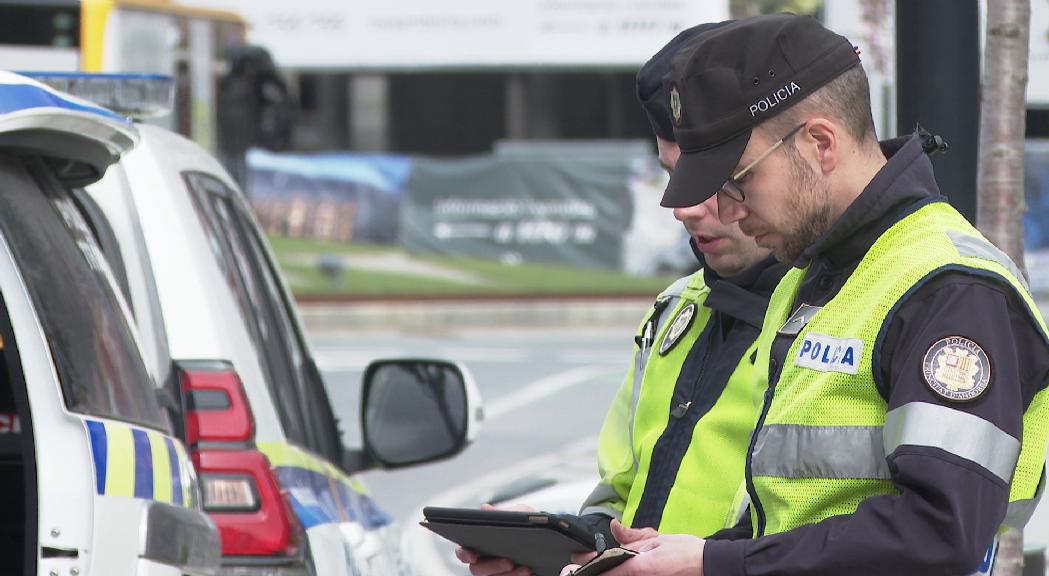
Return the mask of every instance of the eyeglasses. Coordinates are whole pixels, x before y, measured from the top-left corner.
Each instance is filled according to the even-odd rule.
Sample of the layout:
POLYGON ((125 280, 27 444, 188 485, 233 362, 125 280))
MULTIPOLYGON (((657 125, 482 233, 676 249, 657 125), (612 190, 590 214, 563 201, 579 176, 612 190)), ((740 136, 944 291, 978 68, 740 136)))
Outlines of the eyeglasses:
POLYGON ((725 181, 720 190, 725 195, 738 202, 745 201, 746 196, 740 184, 740 179, 744 176, 759 163, 770 155, 806 125, 802 123, 788 132, 784 137, 772 145, 754 160, 734 174, 729 179, 725 181))

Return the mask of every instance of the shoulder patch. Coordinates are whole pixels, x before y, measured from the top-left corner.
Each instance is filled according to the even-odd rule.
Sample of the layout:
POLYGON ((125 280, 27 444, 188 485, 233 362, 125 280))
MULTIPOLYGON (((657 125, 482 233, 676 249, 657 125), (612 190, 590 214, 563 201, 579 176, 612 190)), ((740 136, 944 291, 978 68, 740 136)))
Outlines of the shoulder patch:
POLYGON ((696 313, 696 303, 690 303, 681 309, 669 327, 660 345, 659 352, 660 356, 665 356, 677 343, 686 332, 691 325, 696 313))
POLYGON ((991 374, 991 365, 989 357, 977 343, 967 338, 959 336, 951 336, 940 340, 931 345, 924 357, 922 370, 926 383, 936 394, 950 401, 963 402, 975 400, 985 392, 989 385, 991 374))

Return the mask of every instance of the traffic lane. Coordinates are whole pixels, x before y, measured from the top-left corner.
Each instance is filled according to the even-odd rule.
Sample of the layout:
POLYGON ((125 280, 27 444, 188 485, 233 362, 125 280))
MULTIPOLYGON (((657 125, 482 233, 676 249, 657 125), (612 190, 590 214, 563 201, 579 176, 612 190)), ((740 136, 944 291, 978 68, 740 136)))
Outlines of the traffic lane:
POLYGON ((586 330, 565 331, 489 330, 437 336, 385 334, 367 336, 350 334, 311 338, 311 349, 322 373, 335 414, 340 421, 344 444, 349 447, 361 446, 360 425, 361 378, 368 363, 377 359, 402 357, 443 359, 462 362, 473 375, 488 413, 501 410, 499 400, 543 378, 575 367, 593 365, 620 371, 620 379, 629 369, 632 357, 632 331, 611 329, 602 331, 586 330))
MULTIPOLYGON (((348 446, 359 445, 359 398, 362 367, 351 367, 342 355, 349 351, 361 359, 358 365, 378 356, 443 356, 449 359, 466 357, 483 396, 488 416, 475 443, 459 456, 447 461, 393 471, 374 471, 365 475, 366 482, 382 506, 401 520, 432 496, 537 455, 558 450, 573 440, 597 434, 611 400, 631 363, 632 333, 615 334, 605 331, 590 333, 484 333, 452 339, 423 337, 345 338, 314 341, 315 350, 348 446), (341 365, 330 361, 335 357, 343 358, 341 365)), ((491 495, 478 495, 461 505, 476 505, 491 495)), ((596 480, 596 462, 591 467, 596 480)))

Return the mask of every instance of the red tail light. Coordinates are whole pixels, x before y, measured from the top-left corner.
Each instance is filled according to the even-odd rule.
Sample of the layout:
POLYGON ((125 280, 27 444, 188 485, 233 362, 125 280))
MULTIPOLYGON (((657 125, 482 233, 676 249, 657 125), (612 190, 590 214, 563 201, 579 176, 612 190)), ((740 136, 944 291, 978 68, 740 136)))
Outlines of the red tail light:
POLYGON ((194 363, 179 365, 179 375, 183 396, 186 400, 185 425, 187 443, 200 480, 203 506, 219 528, 223 556, 249 556, 296 555, 299 551, 302 529, 296 517, 291 513, 284 493, 267 458, 254 447, 254 426, 252 414, 239 377, 229 363, 194 363))
POLYGON ((187 443, 192 446, 202 442, 249 442, 253 437, 253 421, 240 379, 232 367, 222 364, 210 370, 192 369, 184 369, 179 373, 183 395, 187 400, 186 423, 186 435, 187 443))

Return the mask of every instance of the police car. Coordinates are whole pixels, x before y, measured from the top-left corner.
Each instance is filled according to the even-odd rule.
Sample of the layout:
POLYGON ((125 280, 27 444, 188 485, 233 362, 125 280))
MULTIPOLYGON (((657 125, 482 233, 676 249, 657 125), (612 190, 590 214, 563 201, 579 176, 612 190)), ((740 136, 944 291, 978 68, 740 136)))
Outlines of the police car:
MULTIPOLYGON (((199 475, 203 508, 210 513, 221 534, 223 574, 267 574, 380 575, 405 573, 407 565, 399 555, 400 534, 354 474, 369 468, 406 466, 453 456, 465 447, 480 428, 480 397, 469 373, 459 364, 437 360, 390 360, 373 362, 365 372, 361 404, 362 449, 344 448, 329 399, 304 337, 296 309, 243 194, 220 164, 196 144, 164 129, 142 124, 137 126, 140 142, 81 197, 81 210, 132 309, 151 371, 155 374, 199 475)), ((65 76, 45 80, 96 95, 117 94, 121 77, 72 78, 65 76)))
POLYGON ((197 476, 142 355, 128 309, 80 205, 81 188, 97 179, 139 140, 136 128, 121 117, 10 73, 0 72, 0 510, 0 560, 4 574, 79 575, 209 575, 219 570, 219 534, 213 521, 201 511, 197 476))

